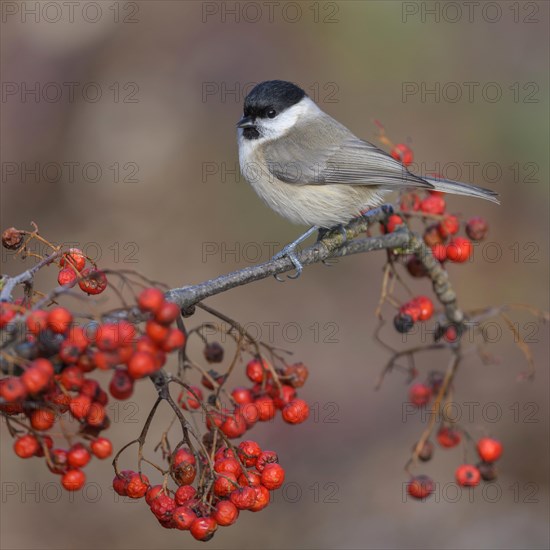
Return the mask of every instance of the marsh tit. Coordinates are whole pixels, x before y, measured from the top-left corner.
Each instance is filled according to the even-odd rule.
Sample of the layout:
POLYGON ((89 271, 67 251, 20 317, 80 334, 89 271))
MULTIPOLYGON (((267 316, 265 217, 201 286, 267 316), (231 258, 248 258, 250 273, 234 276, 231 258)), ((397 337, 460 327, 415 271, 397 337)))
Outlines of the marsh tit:
POLYGON ((418 188, 486 199, 498 203, 496 192, 460 182, 415 175, 388 154, 372 144, 357 137, 347 128, 320 109, 299 86, 286 81, 272 80, 257 84, 245 98, 243 116, 237 124, 240 169, 243 175, 266 204, 282 216, 294 223, 312 226, 310 230, 282 250, 276 257, 290 256, 299 276, 302 269, 295 252, 296 246, 314 232, 340 226, 383 202, 386 193, 407 188, 418 188))

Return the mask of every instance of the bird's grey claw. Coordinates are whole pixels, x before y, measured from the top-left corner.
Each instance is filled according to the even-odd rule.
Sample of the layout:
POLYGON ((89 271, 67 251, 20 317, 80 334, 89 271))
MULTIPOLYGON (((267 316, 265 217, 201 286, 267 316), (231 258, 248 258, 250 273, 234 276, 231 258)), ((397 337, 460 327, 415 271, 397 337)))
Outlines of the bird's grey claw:
MULTIPOLYGON (((303 270, 303 267, 301 263, 298 259, 295 252, 296 247, 291 245, 286 245, 281 251, 274 255, 272 259, 275 260, 287 257, 291 260, 296 271, 295 275, 288 275, 288 279, 297 279, 301 274, 303 270)), ((280 282, 284 282, 284 279, 280 278, 277 273, 274 277, 280 282)))

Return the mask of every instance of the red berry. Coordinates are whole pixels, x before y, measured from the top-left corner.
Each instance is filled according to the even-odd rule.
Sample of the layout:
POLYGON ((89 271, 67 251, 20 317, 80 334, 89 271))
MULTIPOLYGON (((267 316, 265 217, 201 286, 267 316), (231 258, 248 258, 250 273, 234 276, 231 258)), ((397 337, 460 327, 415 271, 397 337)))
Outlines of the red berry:
POLYGON ((147 311, 155 313, 160 309, 165 302, 164 295, 159 289, 153 288, 145 288, 140 294, 138 298, 138 304, 139 308, 143 311, 147 311))
POLYGON ((43 372, 49 377, 52 377, 54 374, 54 367, 51 361, 47 359, 43 358, 38 358, 31 362, 30 367, 39 369, 43 372))
POLYGON ((215 461, 221 460, 225 458, 235 458, 236 456, 234 451, 224 445, 225 446, 222 446, 216 451, 215 456, 215 461))
POLYGON ((251 390, 247 388, 243 387, 235 387, 231 393, 233 400, 238 404, 244 405, 252 403, 254 399, 253 398, 251 390))
POLYGON ((63 307, 56 307, 49 311, 47 319, 47 323, 49 328, 55 333, 60 333, 62 334, 67 332, 73 320, 73 317, 70 311, 63 307))
POLYGON ((176 506, 175 500, 163 493, 159 493, 151 502, 150 506, 151 510, 156 517, 160 520, 167 520, 172 518, 173 511, 175 510, 176 506))
POLYGON ((0 306, 0 328, 7 326, 10 321, 15 317, 16 313, 15 309, 11 308, 11 304, 1 303, 0 306))
POLYGON ((417 499, 424 499, 431 495, 434 491, 435 487, 433 482, 431 478, 425 475, 419 475, 411 478, 407 486, 407 490, 410 496, 417 499))
POLYGON ((115 399, 122 400, 128 399, 133 394, 134 388, 134 380, 125 368, 116 368, 109 385, 109 392, 115 399))
POLYGON ((164 302, 155 312, 154 316, 156 321, 162 324, 169 325, 177 319, 180 314, 180 310, 178 306, 174 303, 170 302, 164 302))
POLYGON ((150 339, 158 345, 162 344, 167 337, 169 333, 170 329, 164 325, 152 320, 148 320, 146 324, 146 332, 150 339))
POLYGON ((26 320, 26 324, 27 328, 31 334, 38 335, 41 331, 45 330, 47 326, 48 312, 41 310, 36 310, 31 312, 28 316, 26 320))
POLYGON ((277 409, 282 409, 295 398, 296 394, 296 390, 290 385, 284 384, 280 391, 274 399, 274 403, 277 409))
POLYGON ((170 352, 183 347, 186 341, 186 337, 184 333, 175 327, 174 329, 170 329, 166 337, 160 345, 163 351, 170 352))
POLYGON ((180 506, 184 505, 187 502, 195 497, 196 493, 196 489, 189 485, 179 486, 176 492, 174 498, 177 505, 180 506))
POLYGON ((192 452, 186 447, 180 447, 173 455, 172 460, 172 464, 177 466, 185 462, 194 465, 196 464, 196 458, 192 452))
POLYGON ((447 260, 447 248, 444 244, 438 243, 440 244, 435 244, 431 249, 432 254, 436 260, 437 260, 442 263, 447 260))
POLYGON ((427 246, 432 247, 438 244, 443 243, 443 239, 439 231, 438 226, 434 224, 427 227, 424 232, 423 239, 427 246))
POLYGON ((218 473, 229 473, 233 474, 237 477, 241 474, 242 470, 241 466, 237 460, 233 458, 224 458, 215 462, 214 469, 218 473))
POLYGON ((62 286, 69 285, 75 283, 77 276, 77 272, 72 268, 68 267, 61 270, 58 274, 57 280, 59 285, 62 286))
POLYGON ((25 398, 27 394, 27 390, 25 386, 19 377, 11 376, 0 381, 0 396, 8 403, 16 401, 25 398))
POLYGON ((40 431, 45 431, 50 429, 54 425, 55 421, 55 413, 49 410, 45 409, 34 409, 30 415, 30 419, 31 425, 35 430, 40 431))
POLYGON ((260 447, 255 441, 247 440, 240 443, 237 450, 239 457, 246 467, 251 467, 255 466, 257 458, 262 452, 260 447))
POLYGON ((71 264, 77 271, 81 271, 85 266, 86 258, 81 250, 77 248, 71 248, 68 252, 64 253, 60 261, 60 266, 70 269, 74 272, 75 271, 70 268, 71 264))
POLYGON ((261 484, 253 487, 256 493, 256 501, 252 507, 248 509, 253 512, 257 512, 265 508, 269 504, 270 500, 270 494, 267 488, 261 484))
POLYGON ((276 408, 273 401, 274 400, 267 396, 263 396, 255 399, 255 404, 258 410, 259 414, 259 421, 266 421, 270 420, 275 416, 276 412, 276 408))
POLYGON ((90 409, 92 402, 89 396, 81 394, 77 396, 72 398, 69 404, 69 408, 71 413, 75 418, 80 419, 84 419, 87 415, 90 409))
POLYGON ((246 487, 241 487, 232 491, 230 495, 230 501, 240 510, 246 510, 252 507, 256 500, 256 492, 253 487, 244 486, 246 487))
POLYGON ((14 445, 14 450, 15 454, 21 458, 29 458, 35 455, 40 449, 40 445, 36 437, 30 434, 27 434, 22 436, 15 440, 14 445))
POLYGON ((261 474, 261 483, 269 490, 273 490, 277 489, 282 486, 285 478, 285 470, 278 464, 275 463, 271 464, 267 464, 263 470, 261 474))
POLYGON ((91 443, 90 447, 92 452, 97 458, 102 459, 108 458, 112 454, 113 448, 111 441, 108 439, 103 437, 99 437, 91 443))
POLYGON ((237 477, 233 474, 224 474, 217 477, 213 485, 213 490, 214 494, 220 497, 224 497, 229 495, 234 490, 238 487, 237 477))
POLYGON ((80 368, 75 366, 65 367, 59 378, 59 381, 66 390, 71 391, 77 391, 81 389, 84 383, 84 374, 80 368))
POLYGON ((309 416, 309 407, 308 403, 304 400, 300 399, 294 399, 283 408, 282 413, 283 420, 291 424, 298 424, 304 422, 309 416))
POLYGON ((404 304, 399 311, 401 316, 407 316, 411 317, 412 321, 415 322, 419 320, 421 315, 421 310, 420 305, 413 300, 404 304))
POLYGON ((243 417, 248 428, 252 427, 255 423, 259 421, 259 417, 260 415, 259 410, 255 403, 250 403, 243 405, 238 405, 235 411, 236 415, 237 413, 243 417))
POLYGON ((48 385, 51 379, 51 375, 49 375, 43 370, 36 366, 32 366, 23 373, 21 377, 21 381, 25 387, 26 391, 32 394, 36 394, 45 389, 48 385))
POLYGON ((247 428, 247 424, 245 419, 241 413, 237 412, 235 414, 227 417, 221 425, 221 429, 228 438, 236 438, 240 437, 245 433, 247 428))
POLYGON ((258 471, 262 472, 267 464, 275 463, 279 463, 277 452, 266 450, 268 451, 262 451, 258 457, 255 466, 258 471))
POLYGON ((95 343, 99 350, 107 352, 116 350, 122 344, 119 332, 119 325, 115 323, 105 323, 97 327, 95 338, 95 343))
POLYGON ((440 446, 447 448, 452 448, 459 444, 462 438, 461 432, 457 429, 446 427, 441 427, 437 433, 436 438, 440 446))
POLYGON ((480 481, 481 475, 479 471, 474 465, 465 464, 458 467, 455 473, 455 477, 458 484, 462 486, 472 487, 478 485, 480 481))
POLYGON ((473 247, 471 242, 469 239, 461 237, 456 237, 452 239, 446 247, 446 255, 448 260, 459 263, 463 263, 467 261, 470 257, 473 251, 473 247))
POLYGON ((97 402, 93 402, 90 407, 88 412, 86 416, 86 423, 89 425, 98 427, 103 425, 106 417, 106 412, 105 408, 101 403, 97 402))
POLYGON ((86 379, 83 384, 80 393, 83 395, 87 395, 90 399, 95 400, 97 395, 99 394, 100 389, 99 383, 95 380, 90 379, 86 379))
POLYGON ((219 526, 228 526, 233 524, 237 520, 239 515, 239 511, 235 505, 230 501, 224 501, 222 500, 217 503, 214 511, 212 516, 219 526))
POLYGON ((81 489, 84 485, 86 480, 86 476, 81 470, 75 469, 71 469, 66 471, 63 475, 61 479, 62 486, 68 491, 75 491, 81 489))
POLYGON ((70 448, 67 454, 67 459, 68 465, 72 468, 81 468, 85 466, 91 460, 91 456, 88 450, 81 444, 77 443, 70 448))
POLYGON ((190 528, 191 535, 197 540, 203 541, 207 541, 211 539, 217 529, 217 524, 214 518, 210 517, 202 517, 194 520, 190 528))
POLYGON ((264 360, 259 358, 255 358, 248 363, 246 367, 246 374, 249 379, 254 382, 260 383, 262 382, 267 370, 267 364, 264 360))
POLYGON ((238 482, 240 486, 249 486, 253 487, 257 486, 261 484, 261 476, 259 473, 252 471, 247 471, 238 476, 238 482))
POLYGON ((459 336, 457 328, 454 325, 450 325, 445 329, 444 338, 447 342, 452 342, 450 343, 457 341, 457 340, 459 336))
POLYGON ((479 440, 477 444, 477 450, 480 457, 483 461, 491 463, 497 461, 501 456, 503 451, 503 447, 500 441, 493 438, 488 437, 484 437, 479 440))
POLYGON ((428 320, 432 317, 434 309, 433 302, 427 297, 422 295, 414 298, 412 302, 418 306, 420 310, 419 320, 424 321, 428 320))
POLYGON ((459 231, 460 227, 460 223, 458 218, 453 215, 448 215, 437 225, 439 233, 443 239, 455 234, 459 231))
POLYGON ((160 494, 164 494, 164 490, 162 485, 153 485, 155 486, 150 486, 146 493, 145 498, 146 503, 147 503, 150 507, 152 503, 160 494))
POLYGON ((150 375, 155 372, 156 369, 154 356, 146 352, 138 352, 133 355, 128 364, 128 374, 134 379, 142 378, 150 375))
POLYGON ((186 506, 177 506, 172 513, 172 517, 175 525, 177 529, 182 530, 189 530, 194 521, 197 519, 197 515, 190 507, 186 506))
POLYGON ((430 195, 421 201, 420 208, 424 213, 440 215, 444 213, 446 207, 445 200, 442 196, 434 195, 430 194, 430 195))
POLYGON ((414 383, 409 389, 409 398, 410 402, 419 407, 427 404, 431 398, 432 392, 430 387, 422 383, 414 383))
POLYGON ((470 219, 467 223, 466 228, 466 232, 469 238, 476 241, 479 241, 484 239, 488 231, 488 224, 483 218, 479 217, 475 217, 470 219))
POLYGON ((390 153, 392 157, 396 160, 400 161, 404 166, 409 166, 413 161, 413 151, 405 144, 398 144, 393 147, 390 153))
POLYGON ((391 233, 399 226, 403 225, 404 223, 403 219, 398 215, 394 214, 389 216, 387 221, 384 226, 383 224, 382 227, 382 232, 386 233, 391 233))
POLYGON ((129 477, 126 486, 126 493, 129 498, 136 499, 144 497, 150 485, 148 478, 143 474, 135 473, 129 477))
POLYGON ((81 272, 83 278, 79 280, 79 286, 81 290, 90 295, 97 295, 103 292, 107 288, 108 282, 105 274, 101 271, 87 268, 81 272))
POLYGON ((181 407, 186 410, 191 409, 195 410, 200 408, 200 402, 199 400, 203 401, 203 394, 200 388, 196 386, 190 386, 190 390, 184 389, 180 394, 178 398, 178 403, 180 403, 181 407))

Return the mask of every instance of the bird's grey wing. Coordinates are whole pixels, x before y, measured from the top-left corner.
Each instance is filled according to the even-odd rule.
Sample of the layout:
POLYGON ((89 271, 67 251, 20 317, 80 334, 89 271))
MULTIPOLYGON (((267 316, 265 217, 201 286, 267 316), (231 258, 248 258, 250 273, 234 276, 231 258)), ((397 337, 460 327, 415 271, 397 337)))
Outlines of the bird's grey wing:
POLYGON ((319 118, 307 124, 297 124, 284 138, 266 143, 264 153, 270 173, 280 180, 290 184, 313 185, 335 185, 339 184, 368 186, 373 185, 393 188, 414 186, 418 187, 433 188, 432 184, 421 178, 412 174, 399 162, 383 151, 372 144, 356 137, 345 127, 324 113, 319 118))

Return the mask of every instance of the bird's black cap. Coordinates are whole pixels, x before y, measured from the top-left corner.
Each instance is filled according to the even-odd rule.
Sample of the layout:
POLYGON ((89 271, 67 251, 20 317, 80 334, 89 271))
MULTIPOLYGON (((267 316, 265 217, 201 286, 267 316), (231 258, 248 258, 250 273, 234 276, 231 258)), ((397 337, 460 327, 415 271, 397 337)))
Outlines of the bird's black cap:
POLYGON ((244 112, 245 116, 258 117, 265 117, 267 112, 272 109, 278 113, 299 102, 306 94, 301 88, 290 82, 279 80, 272 80, 270 81, 265 81, 255 86, 246 97, 244 103, 244 112))

